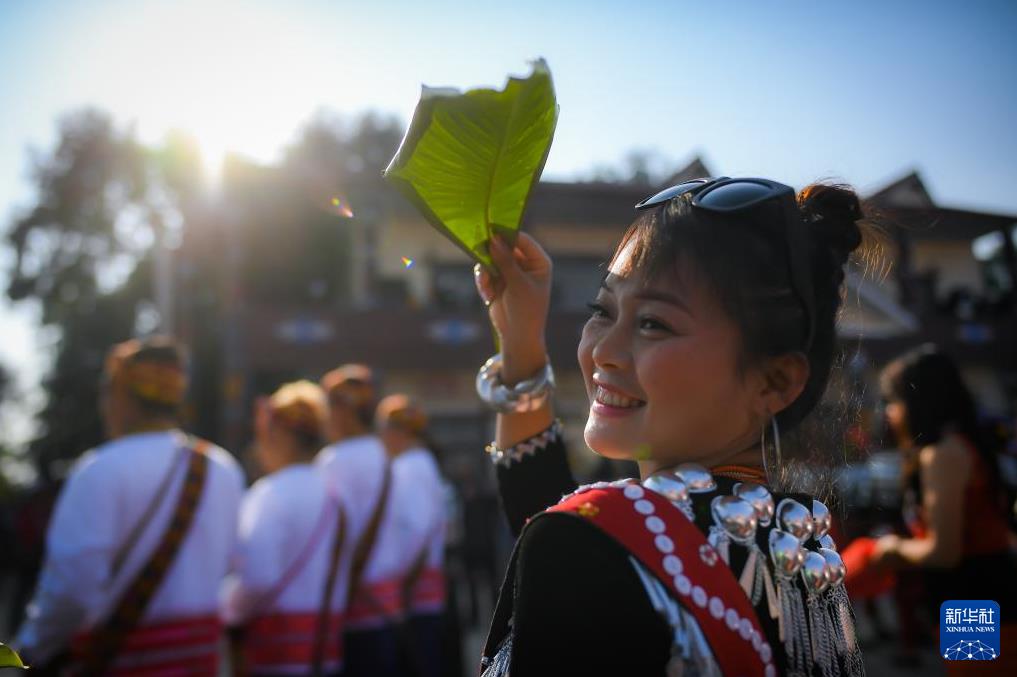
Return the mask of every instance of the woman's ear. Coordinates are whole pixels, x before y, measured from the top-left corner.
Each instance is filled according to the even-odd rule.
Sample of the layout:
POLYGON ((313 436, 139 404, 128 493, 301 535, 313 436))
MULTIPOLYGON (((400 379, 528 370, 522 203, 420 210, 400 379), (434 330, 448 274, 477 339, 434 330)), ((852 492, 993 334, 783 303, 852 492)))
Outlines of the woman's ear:
POLYGON ((804 389, 810 374, 809 362, 805 355, 799 352, 794 352, 767 359, 762 368, 762 387, 759 393, 763 405, 768 415, 773 416, 790 406, 800 395, 804 389))

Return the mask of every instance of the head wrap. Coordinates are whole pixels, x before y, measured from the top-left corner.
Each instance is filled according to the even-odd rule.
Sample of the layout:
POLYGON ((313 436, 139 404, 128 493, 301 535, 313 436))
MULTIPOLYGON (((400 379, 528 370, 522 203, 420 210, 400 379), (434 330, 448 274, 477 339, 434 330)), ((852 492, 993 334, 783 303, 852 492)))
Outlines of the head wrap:
POLYGON ((415 436, 420 436, 425 432, 428 424, 428 418, 424 411, 405 395, 397 394, 386 397, 379 403, 377 411, 377 420, 379 427, 386 427, 395 428, 415 436))
POLYGON ((143 402, 170 407, 182 405, 187 387, 187 378, 178 349, 169 339, 150 339, 143 341, 133 339, 116 345, 110 350, 106 362, 106 375, 113 387, 123 388, 126 392, 143 402))

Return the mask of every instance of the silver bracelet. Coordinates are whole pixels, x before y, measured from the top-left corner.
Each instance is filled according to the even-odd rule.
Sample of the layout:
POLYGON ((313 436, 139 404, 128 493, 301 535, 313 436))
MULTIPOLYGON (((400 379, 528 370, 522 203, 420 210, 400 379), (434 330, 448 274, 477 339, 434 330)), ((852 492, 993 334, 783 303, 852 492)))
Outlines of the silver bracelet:
POLYGON ((498 448, 494 442, 484 448, 495 464, 507 467, 522 460, 526 455, 533 455, 538 451, 545 449, 548 445, 562 438, 563 427, 561 421, 556 419, 550 426, 542 432, 524 441, 505 449, 498 448))
POLYGON ((488 359, 478 372, 476 379, 476 387, 479 397, 491 408, 500 413, 523 413, 537 410, 547 402, 555 388, 554 374, 549 361, 539 373, 510 387, 501 381, 502 357, 500 353, 488 359))

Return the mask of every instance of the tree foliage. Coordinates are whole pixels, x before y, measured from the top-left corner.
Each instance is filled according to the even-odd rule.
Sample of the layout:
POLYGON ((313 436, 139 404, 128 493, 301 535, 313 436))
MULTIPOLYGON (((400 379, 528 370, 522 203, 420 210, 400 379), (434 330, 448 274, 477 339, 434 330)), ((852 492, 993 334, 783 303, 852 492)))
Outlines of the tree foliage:
POLYGON ((52 154, 34 154, 31 175, 36 191, 35 204, 9 226, 5 237, 16 254, 6 293, 13 300, 39 303, 43 325, 55 330, 56 341, 52 367, 42 384, 47 396, 40 418, 41 435, 31 443, 31 451, 41 461, 73 456, 101 440, 102 432, 97 410, 99 378, 106 349, 134 333, 138 305, 152 296, 150 261, 152 243, 165 234, 167 208, 179 192, 188 192, 187 171, 179 170, 184 144, 171 141, 160 151, 143 148, 130 129, 118 129, 108 114, 89 109, 67 115, 59 122, 59 137, 52 154))
POLYGON ((370 114, 351 120, 321 115, 305 126, 278 166, 263 166, 233 158, 227 163, 218 192, 210 193, 196 142, 184 134, 172 133, 159 145, 141 145, 132 129, 119 127, 108 114, 87 108, 60 119, 56 144, 49 153, 34 153, 29 174, 36 190, 33 204, 9 224, 3 236, 15 255, 6 292, 12 300, 39 303, 43 325, 54 339, 52 365, 42 384, 47 399, 39 417, 40 436, 30 444, 30 453, 41 463, 75 456, 103 439, 97 407, 99 379, 106 350, 114 343, 151 328, 143 322, 154 306, 158 242, 173 249, 172 279, 177 331, 187 342, 192 361, 192 428, 201 435, 217 438, 224 388, 224 353, 232 348, 225 338, 234 308, 244 304, 274 304, 296 309, 311 304, 342 304, 347 297, 349 232, 331 204, 334 198, 352 201, 357 219, 369 221, 392 195, 383 185, 381 170, 400 142, 402 126, 397 120, 370 114))

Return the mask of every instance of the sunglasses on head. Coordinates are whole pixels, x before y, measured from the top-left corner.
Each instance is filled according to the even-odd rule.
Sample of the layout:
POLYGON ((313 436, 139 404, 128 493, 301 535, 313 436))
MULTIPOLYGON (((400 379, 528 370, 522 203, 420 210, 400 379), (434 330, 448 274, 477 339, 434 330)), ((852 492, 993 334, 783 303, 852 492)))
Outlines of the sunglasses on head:
POLYGON ((699 178, 683 182, 659 192, 637 203, 634 208, 641 211, 658 207, 684 195, 692 195, 690 203, 693 208, 723 214, 747 213, 766 204, 777 203, 783 212, 781 220, 787 247, 790 280, 792 288, 802 305, 805 313, 807 327, 806 350, 812 346, 815 327, 815 307, 809 256, 807 227, 797 204, 795 190, 789 186, 770 180, 758 178, 699 178))

